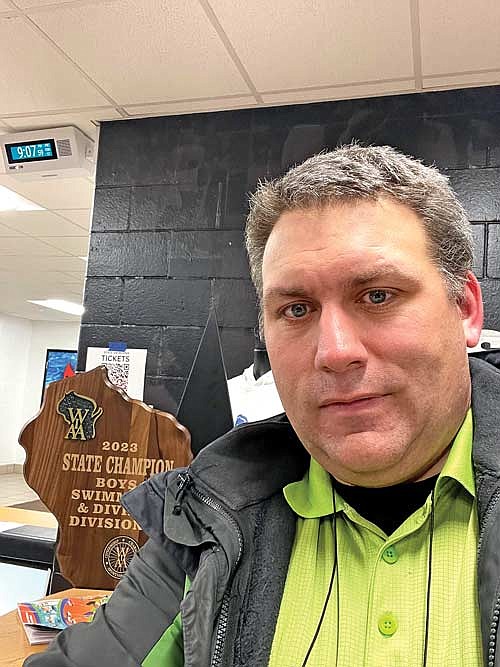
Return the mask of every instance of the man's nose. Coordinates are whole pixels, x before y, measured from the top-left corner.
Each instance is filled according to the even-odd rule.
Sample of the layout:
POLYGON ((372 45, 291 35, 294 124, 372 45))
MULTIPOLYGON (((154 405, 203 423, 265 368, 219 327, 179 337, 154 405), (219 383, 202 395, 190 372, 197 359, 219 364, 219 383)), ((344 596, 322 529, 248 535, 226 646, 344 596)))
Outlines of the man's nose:
POLYGON ((360 330, 361 324, 340 308, 327 308, 322 311, 318 326, 318 334, 315 358, 315 369, 341 373, 350 368, 366 366, 368 355, 367 350, 361 336, 367 333, 360 330))

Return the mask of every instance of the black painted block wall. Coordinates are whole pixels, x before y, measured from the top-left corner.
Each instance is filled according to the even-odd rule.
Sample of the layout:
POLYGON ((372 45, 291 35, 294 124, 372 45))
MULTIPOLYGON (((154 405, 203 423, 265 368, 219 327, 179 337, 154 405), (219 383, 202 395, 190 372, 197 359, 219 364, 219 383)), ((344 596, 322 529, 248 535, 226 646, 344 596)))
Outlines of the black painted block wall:
POLYGON ((255 297, 249 277, 242 241, 248 194, 260 178, 274 177, 313 153, 356 139, 367 143, 390 144, 439 167, 449 176, 474 225, 475 269, 481 281, 486 304, 486 327, 500 329, 500 86, 369 99, 103 123, 101 127, 94 209, 85 296, 85 308, 79 341, 79 367, 84 369, 87 346, 106 346, 109 341, 123 340, 131 347, 148 348, 145 402, 175 413, 212 302, 216 303, 228 376, 236 375, 252 361, 253 329, 257 321, 255 297))

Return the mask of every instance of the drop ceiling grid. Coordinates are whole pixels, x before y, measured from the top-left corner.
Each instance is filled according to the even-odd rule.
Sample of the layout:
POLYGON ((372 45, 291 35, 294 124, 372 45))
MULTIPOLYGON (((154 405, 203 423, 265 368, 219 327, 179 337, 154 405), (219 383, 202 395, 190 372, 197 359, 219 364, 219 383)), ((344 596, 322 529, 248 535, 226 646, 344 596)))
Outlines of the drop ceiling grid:
POLYGON ((1 276, 4 282, 10 282, 13 288, 17 290, 18 294, 22 294, 28 298, 38 298, 43 297, 43 290, 64 285, 64 289, 73 289, 74 279, 63 273, 52 270, 48 270, 45 272, 37 272, 38 278, 34 284, 33 280, 36 276, 31 273, 26 274, 17 272, 10 271, 2 272, 1 276))
POLYGON ((88 250, 89 240, 88 236, 51 236, 47 237, 39 235, 38 240, 56 249, 76 258, 87 256, 88 250))
MULTIPOLYGON (((453 13, 447 0, 379 0, 375 3, 353 3, 346 0, 317 0, 313 3, 291 0, 153 0, 0 0, 0 57, 8 77, 9 100, 0 94, 0 132, 74 124, 94 138, 96 121, 133 116, 173 114, 259 106, 260 95, 265 105, 354 98, 461 87, 500 82, 500 48, 496 34, 500 19, 499 3, 478 0, 472 5, 464 3, 453 13), (19 25, 23 44, 30 42, 32 57, 12 45, 13 37, 3 39, 7 30, 15 33, 19 25)), ((81 297, 86 264, 75 255, 87 241, 93 187, 86 178, 62 184, 21 182, 0 174, 0 182, 45 207, 45 222, 36 226, 36 216, 4 222, 0 215, 0 240, 10 238, 9 254, 15 250, 14 236, 21 242, 29 240, 60 256, 1 255, 1 277, 18 275, 26 294, 39 293, 44 283, 81 297)), ((31 316, 39 310, 27 303, 18 310, 31 316)), ((68 319, 63 315, 42 311, 42 319, 68 319)))
MULTIPOLYGON (((6 236, 7 237, 12 237, 17 236, 22 237, 27 236, 24 232, 17 230, 15 230, 5 225, 0 222, 0 237, 6 236)), ((2 270, 1 264, 0 266, 0 270, 2 270)))
POLYGON ((166 115, 195 113, 256 107, 258 104, 253 96, 250 95, 246 96, 239 96, 222 98, 211 98, 199 100, 187 100, 174 102, 138 105, 128 105, 124 107, 125 111, 132 116, 145 116, 166 115))
POLYGON ((0 17, 0 36, 3 85, 9 94, 0 95, 0 115, 4 117, 21 112, 26 113, 42 112, 47 109, 89 106, 102 106, 108 101, 79 74, 77 70, 71 65, 21 17, 8 19, 0 17))
POLYGON ((463 74, 449 74, 442 76, 424 77, 423 85, 424 91, 434 91, 450 89, 474 87, 484 85, 496 85, 500 84, 500 69, 488 72, 478 72, 463 74))
POLYGON ((270 3, 265 0, 210 0, 215 12, 259 91, 264 93, 270 90, 295 89, 382 79, 409 78, 413 76, 409 3, 380 0, 374 3, 331 2, 331 0, 319 0, 314 3, 305 3, 301 0, 282 0, 270 3))
POLYGON ((265 104, 291 104, 334 100, 365 98, 380 96, 385 95, 410 93, 414 92, 415 82, 413 78, 387 82, 363 83, 355 85, 328 87, 323 87, 316 89, 299 89, 291 91, 276 91, 262 94, 265 104))
POLYGON ((23 255, 29 257, 35 256, 46 257, 60 257, 69 256, 66 252, 57 248, 52 244, 47 243, 38 238, 23 236, 12 236, 14 237, 0 236, 0 256, 14 256, 23 255))
MULTIPOLYGON (((378 3, 367 3, 360 16, 354 15, 352 3, 321 0, 313 6, 298 0, 278 0, 270 4, 262 0, 246 3, 241 0, 210 0, 218 21, 242 61, 246 63, 245 56, 258 59, 264 77, 269 77, 275 85, 268 88, 258 86, 264 93, 264 103, 289 103, 344 98, 350 95, 349 86, 353 86, 353 97, 407 92, 409 77, 388 76, 399 70, 409 72, 412 58, 410 9, 420 8, 419 18, 422 23, 422 42, 429 33, 431 46, 441 43, 441 27, 437 32, 433 25, 441 26, 447 16, 446 0, 435 3, 430 0, 410 0, 406 3, 383 0, 378 3), (330 62, 335 59, 336 49, 340 54, 344 83, 333 82, 330 62), (318 71, 328 84, 311 85, 311 71, 318 81, 318 71), (371 77, 362 83, 355 77, 363 73, 374 74, 374 69, 378 80, 371 77), (297 84, 291 87, 276 64, 288 70, 285 74, 297 84), (388 60, 379 57, 378 47, 383 47, 388 60), (403 43, 403 57, 393 57, 403 43), (293 35, 298 35, 298 48, 290 49, 289 45, 297 42, 293 35), (362 73, 364 59, 369 71, 362 73), (371 8, 376 4, 376 13, 370 15, 371 8), (323 50, 317 48, 317 43, 326 45, 323 50), (283 58, 283 42, 287 46, 283 58), (332 42, 332 33, 338 39, 332 42)), ((108 29, 112 22, 122 33, 116 39, 106 42, 104 49, 111 45, 116 57, 124 55, 120 48, 129 25, 133 38, 151 28, 152 9, 164 9, 167 0, 147 0, 139 6, 129 0, 111 0, 98 2, 85 0, 52 2, 48 0, 21 0, 17 5, 45 30, 49 24, 56 27, 48 34, 75 62, 75 75, 79 75, 76 66, 81 67, 87 72, 85 51, 95 51, 88 47, 88 26, 98 22, 103 11, 108 20, 99 33, 113 34, 108 29), (66 23, 59 21, 62 15, 71 17, 72 32, 66 23), (69 46, 75 46, 75 31, 81 36, 75 54, 69 46), (116 23, 115 14, 125 7, 130 13, 120 13, 120 21, 116 23), (134 11, 142 17, 142 21, 133 22, 134 11), (58 40, 56 36, 66 31, 65 40, 58 40), (88 24, 80 25, 83 14, 88 24)), ((155 92, 155 99, 139 86, 135 87, 137 97, 142 98, 126 108, 128 115, 176 113, 256 106, 255 97, 243 95, 233 101, 207 84, 211 96, 200 95, 199 77, 185 76, 176 61, 176 79, 182 79, 188 93, 182 100, 171 86, 166 95, 161 92, 166 88, 165 77, 157 76, 150 82, 155 92)), ((193 53, 193 41, 200 43, 199 32, 191 30, 190 41, 183 40, 182 29, 186 32, 186 2, 168 3, 169 8, 182 6, 178 23, 176 56, 189 50, 193 53)), ((122 76, 122 58, 110 63, 106 53, 93 55, 93 63, 98 70, 107 62, 105 75, 112 79, 118 76, 115 70, 120 70, 119 78, 124 88, 128 87, 127 77, 122 76)), ((152 40, 155 46, 144 56, 153 62, 169 40, 165 35, 161 22, 156 21, 156 30, 148 30, 148 45, 152 40)), ((53 125, 58 117, 35 118, 31 108, 29 118, 15 119, 0 112, 0 116, 17 128, 53 125)), ((86 104, 86 118, 79 119, 81 128, 92 133, 92 116, 101 120, 106 113, 116 118, 122 117, 121 109, 112 107, 99 108, 94 115, 86 104)), ((460 86, 456 72, 451 72, 449 83, 445 74, 434 81, 425 79, 425 89, 460 86)), ((497 82, 497 76, 481 72, 477 75, 466 73, 464 84, 497 82)), ((483 40, 484 20, 476 18, 477 28, 475 40, 483 40)), ((480 0, 494 15, 490 23, 493 27, 498 10, 484 0, 480 0)), ((461 14, 482 14, 475 9, 461 7, 461 14)), ((210 32, 209 21, 198 12, 201 24, 210 32)), ((193 0, 189 0, 189 9, 200 6, 193 0)), ((468 17, 460 20, 470 28, 471 24, 468 17)), ((133 73, 137 75, 144 63, 139 63, 133 73)), ((214 42, 223 50, 212 30, 214 42)), ((188 17, 191 24, 194 16, 191 10, 188 17)), ((71 122, 71 110, 64 120, 71 122)), ((413 34, 413 46, 419 51, 413 34)), ((125 60, 130 64, 129 49, 125 60)), ((204 6, 208 0, 199 0, 204 6)))
POLYGON ((140 3, 129 0, 117 0, 112 3, 59 7, 53 11, 33 15, 33 19, 55 43, 115 100, 120 104, 175 100, 179 98, 249 93, 248 88, 199 4, 196 0, 144 0, 140 3))
MULTIPOLYGON (((0 284, 0 302, 2 305, 2 312, 8 315, 25 318, 33 320, 56 321, 74 321, 78 322, 80 318, 77 316, 55 311, 40 307, 35 304, 28 303, 27 298, 37 299, 37 291, 27 297, 26 293, 20 290, 16 292, 16 287, 9 282, 0 284)), ((50 292, 52 298, 62 297, 66 295, 63 290, 58 290, 55 286, 50 292)), ((71 292, 68 292, 66 296, 71 297, 71 292)))
POLYGON ((80 209, 53 209, 52 212, 62 217, 88 232, 90 228, 91 217, 91 213, 90 209, 86 208, 80 209))
POLYGON ((88 3, 88 0, 21 0, 12 0, 20 9, 27 10, 35 10, 40 8, 44 8, 49 10, 56 6, 60 5, 71 4, 82 4, 83 2, 88 3))
POLYGON ((83 277, 86 272, 86 262, 76 257, 61 253, 55 257, 53 255, 44 257, 35 255, 29 257, 29 263, 26 263, 26 256, 22 251, 17 255, 3 255, 0 263, 3 270, 12 271, 18 271, 22 267, 20 274, 32 275, 34 279, 38 273, 53 272, 70 273, 83 277))
POLYGON ((6 175, 0 177, 0 184, 4 185, 26 198, 48 210, 79 209, 86 209, 90 207, 92 200, 93 184, 84 178, 57 179, 38 181, 22 181, 6 175))
POLYGON ((420 0, 420 19, 422 31, 422 57, 424 77, 432 75, 447 75, 463 72, 476 72, 500 68, 500 41, 498 37, 500 26, 500 3, 489 0, 477 0, 473 3, 463 2, 459 3, 459 10, 448 0, 420 0))
POLYGON ((5 235, 23 235, 33 237, 77 237, 88 236, 88 231, 75 223, 51 211, 44 210, 40 211, 24 211, 0 212, 0 226, 5 229, 9 230, 11 234, 3 234, 0 229, 0 234, 5 235))
POLYGON ((113 120, 124 118, 114 107, 109 107, 97 108, 83 111, 79 110, 67 110, 61 113, 48 114, 38 115, 38 114, 9 117, 8 122, 14 132, 21 131, 37 128, 37 129, 59 127, 73 125, 77 127, 95 142, 97 134, 97 127, 94 121, 113 120))

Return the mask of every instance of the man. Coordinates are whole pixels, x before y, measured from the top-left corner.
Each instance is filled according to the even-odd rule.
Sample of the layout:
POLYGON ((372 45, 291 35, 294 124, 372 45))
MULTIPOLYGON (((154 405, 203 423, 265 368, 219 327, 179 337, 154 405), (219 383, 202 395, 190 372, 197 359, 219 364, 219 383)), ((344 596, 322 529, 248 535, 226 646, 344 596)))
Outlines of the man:
POLYGON ((274 375, 286 415, 235 429, 201 452, 187 471, 156 477, 124 497, 124 504, 151 537, 93 624, 64 631, 47 653, 27 660, 28 666, 83 667, 94 665, 159 667, 256 666, 282 667, 451 665, 500 667, 495 641, 500 615, 500 496, 498 448, 500 377, 495 367, 474 359, 469 370, 466 348, 477 344, 482 326, 482 305, 479 285, 472 272, 472 243, 466 215, 441 174, 389 148, 349 146, 313 157, 274 182, 260 185, 252 200, 247 226, 247 243, 252 275, 262 306, 262 325, 274 375))

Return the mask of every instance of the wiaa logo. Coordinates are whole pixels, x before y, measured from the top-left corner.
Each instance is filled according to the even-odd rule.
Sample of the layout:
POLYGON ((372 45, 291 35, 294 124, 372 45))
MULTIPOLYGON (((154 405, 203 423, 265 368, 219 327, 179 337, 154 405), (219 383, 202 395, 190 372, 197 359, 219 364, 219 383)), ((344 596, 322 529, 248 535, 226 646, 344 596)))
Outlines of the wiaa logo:
POLYGON ((96 402, 92 398, 80 395, 73 391, 65 394, 57 406, 57 411, 69 426, 65 439, 72 440, 91 440, 95 438, 95 424, 97 420, 103 413, 103 409, 97 406, 96 402))

